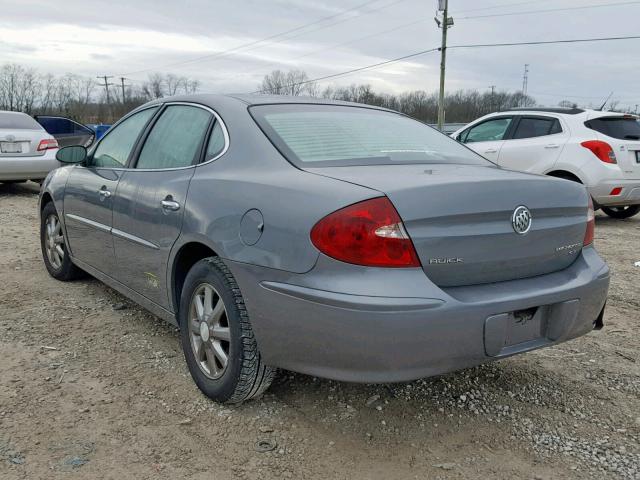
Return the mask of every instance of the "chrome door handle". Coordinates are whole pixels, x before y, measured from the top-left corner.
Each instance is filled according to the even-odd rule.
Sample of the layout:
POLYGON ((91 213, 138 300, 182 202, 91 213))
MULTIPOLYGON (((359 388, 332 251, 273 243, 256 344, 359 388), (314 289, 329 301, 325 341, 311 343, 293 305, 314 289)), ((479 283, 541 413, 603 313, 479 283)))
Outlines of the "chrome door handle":
POLYGON ((108 198, 111 196, 111 192, 110 191, 105 189, 101 189, 100 191, 99 189, 99 194, 104 198, 108 198))
POLYGON ((180 205, 178 202, 171 200, 162 200, 161 204, 163 209, 171 211, 176 211, 180 209, 180 205))
POLYGON ((559 144, 549 144, 544 146, 546 147, 544 148, 551 149, 558 148, 559 146, 559 144))

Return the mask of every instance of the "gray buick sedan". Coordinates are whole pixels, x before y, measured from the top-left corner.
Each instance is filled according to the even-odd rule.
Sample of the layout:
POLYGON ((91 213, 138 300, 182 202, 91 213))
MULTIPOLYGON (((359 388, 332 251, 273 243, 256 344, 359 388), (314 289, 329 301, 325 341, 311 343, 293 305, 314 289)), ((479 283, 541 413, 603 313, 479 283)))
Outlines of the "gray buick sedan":
POLYGON ((54 278, 66 281, 85 271, 179 328, 186 362, 196 384, 208 396, 220 402, 238 403, 261 393, 270 385, 277 367, 349 382, 399 382, 443 373, 566 341, 602 327, 610 271, 593 247, 594 211, 584 186, 560 179, 502 170, 457 142, 426 125, 395 112, 369 106, 306 98, 198 95, 168 98, 148 103, 121 119, 90 151, 79 145, 60 149, 57 160, 69 164, 50 173, 43 185, 40 199, 41 241, 44 264, 54 278))

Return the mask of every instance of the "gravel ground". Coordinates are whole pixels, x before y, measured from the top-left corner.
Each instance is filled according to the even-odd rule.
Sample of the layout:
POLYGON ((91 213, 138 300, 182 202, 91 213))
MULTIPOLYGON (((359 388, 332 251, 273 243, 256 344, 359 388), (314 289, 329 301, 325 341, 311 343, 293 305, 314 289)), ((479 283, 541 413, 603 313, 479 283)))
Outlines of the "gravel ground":
POLYGON ((282 372, 270 390, 260 399, 235 408, 217 405, 201 395, 190 379, 183 360, 176 330, 95 280, 87 279, 65 284, 49 278, 41 261, 38 240, 37 185, 0 186, 0 479, 110 478, 119 479, 169 478, 326 479, 522 478, 526 479, 591 478, 640 478, 640 295, 640 268, 633 265, 640 260, 640 217, 620 222, 597 214, 596 246, 612 268, 613 276, 604 329, 559 346, 435 378, 390 385, 353 385, 282 372))

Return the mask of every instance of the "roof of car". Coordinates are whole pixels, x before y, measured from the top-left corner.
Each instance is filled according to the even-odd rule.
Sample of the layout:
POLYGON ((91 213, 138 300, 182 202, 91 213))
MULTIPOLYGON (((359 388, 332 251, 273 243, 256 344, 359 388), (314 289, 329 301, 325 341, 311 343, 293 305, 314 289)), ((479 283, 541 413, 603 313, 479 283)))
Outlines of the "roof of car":
POLYGON ((255 94, 206 94, 201 94, 181 95, 177 96, 160 98, 145 105, 170 102, 194 102, 199 103, 213 107, 222 102, 226 103, 230 100, 240 102, 248 106, 276 104, 309 104, 332 105, 355 106, 384 110, 388 110, 387 108, 352 102, 305 96, 277 95, 255 94))
POLYGON ((578 108, 555 108, 533 107, 517 107, 508 109, 508 111, 518 111, 537 112, 556 113, 572 115, 580 114, 585 112, 586 110, 578 108))

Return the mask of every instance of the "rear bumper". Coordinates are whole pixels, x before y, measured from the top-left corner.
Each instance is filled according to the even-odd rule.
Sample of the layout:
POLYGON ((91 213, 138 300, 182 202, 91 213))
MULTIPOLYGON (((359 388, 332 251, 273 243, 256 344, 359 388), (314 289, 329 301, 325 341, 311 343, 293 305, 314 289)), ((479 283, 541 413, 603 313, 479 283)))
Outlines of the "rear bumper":
POLYGON ((596 327, 605 303, 609 284, 609 269, 593 248, 586 248, 574 263, 565 270, 533 278, 475 286, 441 289, 430 282, 420 269, 369 269, 341 264, 321 256, 316 267, 307 274, 299 275, 228 262, 243 292, 260 350, 267 364, 303 373, 345 381, 366 382, 384 382, 407 381, 460 369, 568 340, 587 333, 596 327), (531 308, 532 317, 522 323, 514 318, 513 312, 531 308))
POLYGON ((62 165, 55 159, 56 150, 46 150, 45 155, 33 157, 0 157, 0 182, 4 180, 37 180, 44 179, 50 171, 62 165))
POLYGON ((640 204, 640 179, 636 180, 608 180, 601 182, 596 185, 588 187, 587 188, 592 197, 599 205, 606 206, 620 206, 640 204), (621 187, 623 191, 618 195, 613 196, 609 194, 615 187, 621 187))

